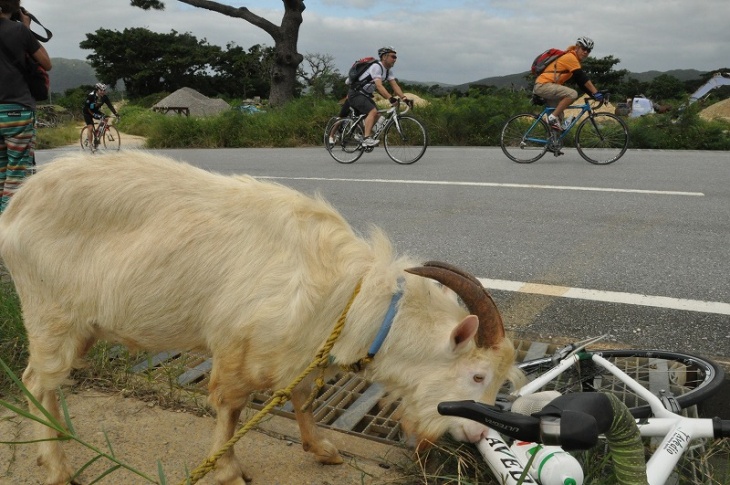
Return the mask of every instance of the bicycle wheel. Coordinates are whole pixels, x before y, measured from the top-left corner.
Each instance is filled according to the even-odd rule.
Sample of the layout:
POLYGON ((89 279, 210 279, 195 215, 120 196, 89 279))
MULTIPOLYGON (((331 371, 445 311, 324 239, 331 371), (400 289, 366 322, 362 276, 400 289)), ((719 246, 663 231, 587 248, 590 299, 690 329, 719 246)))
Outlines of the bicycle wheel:
MULTIPOLYGON (((628 349, 624 350, 600 350, 588 352, 601 355, 655 395, 675 399, 681 408, 686 408, 699 403, 712 396, 723 382, 724 372, 720 366, 710 360, 689 354, 655 350, 628 349)), ((562 394, 573 392, 601 392, 614 394, 626 404, 635 418, 651 416, 651 410, 647 402, 630 389, 625 383, 605 369, 586 358, 547 384, 541 391, 556 390, 562 394)), ((528 379, 547 371, 554 364, 535 361, 527 361, 517 365, 527 374, 528 379)))
POLYGON ((387 126, 384 132, 384 143, 385 151, 392 160, 399 164, 412 164, 419 160, 424 154, 428 145, 428 135, 426 129, 421 122, 410 116, 400 116, 393 122, 387 126))
POLYGON ((576 148, 580 155, 588 162, 599 165, 606 165, 614 162, 622 156, 627 149, 629 141, 628 127, 620 117, 609 113, 595 113, 592 117, 586 118, 578 127, 575 137, 576 148))
POLYGON ((353 127, 353 120, 349 118, 343 118, 335 122, 332 126, 334 130, 334 144, 326 143, 326 147, 329 154, 339 163, 348 164, 355 162, 362 156, 363 151, 360 143, 363 135, 362 125, 358 124, 353 127))
POLYGON ((513 116, 503 126, 500 138, 500 145, 505 155, 510 159, 518 163, 532 163, 538 160, 546 153, 550 138, 550 130, 547 124, 543 119, 539 119, 537 115, 526 113, 513 116))
POLYGON ((329 149, 329 144, 330 146, 329 139, 331 132, 334 139, 334 135, 332 132, 333 125, 341 118, 334 116, 327 121, 323 135, 323 142, 326 149, 329 149))
MULTIPOLYGON (((91 148, 90 144, 89 143, 89 130, 88 126, 86 126, 81 130, 80 137, 80 143, 82 150, 90 150, 91 148)), ((93 136, 92 139, 93 141, 93 136)))
POLYGON ((120 149, 120 145, 121 141, 119 132, 116 127, 112 126, 107 126, 104 136, 102 138, 102 144, 105 149, 114 150, 118 151, 120 149))

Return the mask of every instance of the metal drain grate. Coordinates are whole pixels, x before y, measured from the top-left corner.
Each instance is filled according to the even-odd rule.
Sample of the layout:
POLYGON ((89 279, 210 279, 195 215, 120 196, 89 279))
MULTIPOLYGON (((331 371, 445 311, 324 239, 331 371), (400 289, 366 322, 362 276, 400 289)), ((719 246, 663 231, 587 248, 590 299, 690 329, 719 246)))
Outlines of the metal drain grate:
MULTIPOLYGON (((325 427, 383 443, 390 444, 403 442, 406 437, 402 434, 399 420, 400 412, 400 402, 388 399, 382 386, 370 382, 355 374, 341 373, 325 384, 313 403, 313 415, 316 422, 325 427)), ((132 367, 134 373, 150 372, 171 372, 177 375, 176 379, 179 385, 194 389, 201 393, 206 393, 212 363, 212 359, 205 355, 176 352, 165 352, 149 356, 132 367)), ((544 343, 521 340, 514 340, 518 361, 542 357, 555 351, 556 346, 544 343)), ((272 395, 269 391, 253 393, 250 406, 256 409, 261 409, 272 395)), ((289 402, 275 410, 276 414, 294 419, 293 406, 289 402)))

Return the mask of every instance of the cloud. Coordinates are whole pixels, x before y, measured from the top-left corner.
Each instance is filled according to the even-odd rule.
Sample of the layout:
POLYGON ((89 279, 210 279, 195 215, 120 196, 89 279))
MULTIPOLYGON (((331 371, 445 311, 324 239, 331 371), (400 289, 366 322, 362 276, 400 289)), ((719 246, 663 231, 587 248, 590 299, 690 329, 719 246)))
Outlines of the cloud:
MULTIPOLYGON (((395 73, 402 79, 460 84, 484 78, 526 71, 535 55, 549 47, 566 48, 581 34, 593 38, 597 45, 592 55, 599 57, 613 56, 621 61, 617 68, 639 72, 651 70, 687 69, 711 70, 730 66, 727 53, 730 37, 727 21, 730 16, 730 3, 726 0, 703 0, 699 2, 664 0, 593 2, 566 0, 546 7, 544 0, 466 0, 447 2, 431 0, 364 1, 360 0, 307 0, 298 46, 300 52, 332 54, 341 73, 345 72, 356 58, 374 54, 381 45, 393 45, 400 51, 395 73)), ((169 0, 165 12, 145 11, 129 6, 128 0, 105 0, 91 4, 86 0, 67 0, 56 2, 25 0, 24 5, 55 33, 47 47, 52 57, 84 58, 91 52, 79 50, 78 44, 90 33, 102 28, 120 31, 132 27, 144 27, 157 32, 188 32, 215 45, 224 46, 231 41, 245 49, 255 44, 273 45, 273 40, 262 30, 244 21, 169 0)), ((270 0, 224 2, 228 4, 249 6, 250 10, 276 24, 280 24, 284 5, 270 0)))

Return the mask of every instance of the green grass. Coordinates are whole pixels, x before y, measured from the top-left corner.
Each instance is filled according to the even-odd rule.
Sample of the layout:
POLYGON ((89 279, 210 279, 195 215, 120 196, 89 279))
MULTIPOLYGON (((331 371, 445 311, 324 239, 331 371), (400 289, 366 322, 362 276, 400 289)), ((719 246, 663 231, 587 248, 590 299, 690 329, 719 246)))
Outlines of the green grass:
MULTIPOLYGON (((119 130, 128 134, 146 137, 149 148, 206 148, 319 146, 322 142, 323 130, 330 117, 338 113, 339 105, 334 100, 309 97, 301 97, 280 108, 267 108, 265 113, 245 114, 233 110, 209 117, 188 117, 155 113, 145 106, 127 104, 121 108, 122 119, 116 124, 119 130)), ((431 146, 498 146, 502 126, 511 115, 523 112, 538 112, 525 94, 499 91, 493 94, 462 97, 450 96, 437 98, 426 96, 429 106, 415 108, 412 113, 428 127, 431 146)), ((652 149, 730 150, 730 121, 705 121, 698 116, 699 108, 692 105, 679 115, 673 112, 625 120, 629 126, 631 149, 652 149)), ((80 125, 67 123, 57 128, 43 128, 38 130, 38 149, 78 143, 80 125)))
MULTIPOLYGON (((26 365, 28 356, 27 347, 27 339, 22 322, 20 304, 11 282, 10 282, 0 262, 0 356, 14 374, 20 374, 26 365)), ((15 386, 7 374, 3 372, 0 375, 0 396, 6 395, 15 386)))

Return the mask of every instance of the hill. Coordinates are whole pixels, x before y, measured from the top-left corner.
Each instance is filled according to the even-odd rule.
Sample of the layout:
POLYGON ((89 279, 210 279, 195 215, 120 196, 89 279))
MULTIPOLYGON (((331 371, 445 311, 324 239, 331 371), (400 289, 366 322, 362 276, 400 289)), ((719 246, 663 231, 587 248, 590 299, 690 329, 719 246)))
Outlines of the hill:
MULTIPOLYGON (((483 85, 500 87, 512 87, 516 89, 529 87, 533 84, 528 79, 529 70, 525 72, 511 75, 485 78, 476 81, 455 86, 452 87, 461 91, 467 91, 470 85, 483 85)), ((681 81, 698 80, 706 72, 692 69, 682 69, 684 70, 654 71, 649 71, 637 73, 633 72, 628 72, 628 77, 635 79, 641 82, 649 82, 661 75, 669 75, 675 77, 681 81)))
POLYGON ((71 89, 83 85, 92 85, 97 82, 95 72, 91 66, 85 60, 58 58, 51 58, 53 69, 48 73, 50 80, 52 93, 59 93, 63 94, 67 89, 71 89))

